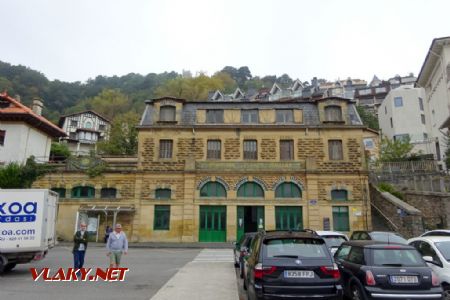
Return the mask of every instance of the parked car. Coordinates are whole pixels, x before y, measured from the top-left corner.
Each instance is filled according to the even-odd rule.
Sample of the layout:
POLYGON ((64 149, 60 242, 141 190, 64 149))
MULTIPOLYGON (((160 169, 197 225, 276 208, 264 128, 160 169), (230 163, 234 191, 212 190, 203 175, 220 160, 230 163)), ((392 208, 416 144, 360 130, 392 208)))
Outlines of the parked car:
POLYGON ((337 250, 342 243, 349 240, 347 236, 347 235, 344 234, 339 232, 333 231, 316 231, 317 234, 323 238, 324 238, 326 244, 330 250, 333 256, 337 250))
POLYGON ((379 231, 354 231, 351 236, 349 240, 371 240, 384 242, 388 243, 392 243, 407 244, 407 240, 405 239, 399 234, 395 232, 379 231))
POLYGON ((367 241, 351 241, 343 243, 335 254, 335 259, 341 273, 344 287, 345 295, 355 300, 368 299, 442 299, 443 291, 438 277, 425 262, 417 250, 413 246, 398 244, 391 244, 369 240, 367 241))
POLYGON ((438 276, 440 280, 444 290, 444 297, 446 300, 450 300, 450 237, 438 236, 427 236, 425 237, 421 237, 415 238, 408 240, 408 243, 416 248, 431 268, 438 276))
POLYGON ((446 236, 450 237, 450 230, 447 230, 442 229, 438 230, 434 230, 428 231, 419 236, 421 237, 430 236, 446 236))
POLYGON ((243 278, 243 271, 244 267, 243 265, 243 261, 246 256, 248 256, 249 252, 250 245, 253 239, 256 234, 256 232, 252 232, 250 233, 245 233, 238 242, 235 243, 234 252, 234 259, 235 267, 239 267, 240 277, 243 278))
POLYGON ((254 300, 259 299, 278 299, 285 298, 294 299, 298 298, 311 299, 342 299, 343 293, 339 271, 323 238, 311 231, 262 231, 257 233, 253 240, 250 254, 245 262, 244 286, 247 290, 248 299, 254 300))

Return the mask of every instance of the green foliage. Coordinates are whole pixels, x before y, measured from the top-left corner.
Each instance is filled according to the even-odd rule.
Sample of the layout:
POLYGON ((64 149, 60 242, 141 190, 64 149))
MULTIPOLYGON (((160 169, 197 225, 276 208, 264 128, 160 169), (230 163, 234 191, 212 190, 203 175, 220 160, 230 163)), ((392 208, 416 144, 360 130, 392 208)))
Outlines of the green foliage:
POLYGON ((383 183, 378 184, 378 187, 381 191, 386 192, 387 192, 402 200, 403 200, 404 196, 401 192, 397 191, 393 185, 387 183, 381 182, 383 183))
POLYGON ((136 127, 139 122, 139 115, 134 112, 127 112, 129 113, 122 114, 115 117, 111 125, 111 129, 109 133, 109 138, 107 141, 99 142, 97 145, 99 153, 103 154, 116 155, 135 155, 137 152, 137 131, 136 127))
POLYGON ((378 118, 368 111, 362 106, 358 106, 360 105, 356 106, 357 111, 364 125, 367 126, 367 127, 377 131, 379 130, 379 125, 378 118))
POLYGON ((52 142, 51 146, 50 155, 50 160, 53 161, 62 161, 68 158, 71 154, 67 144, 63 144, 56 142, 52 142))
POLYGON ((170 80, 155 90, 158 97, 166 96, 170 96, 185 99, 189 101, 202 100, 207 100, 208 94, 211 91, 220 90, 224 90, 225 86, 224 81, 222 81, 225 76, 221 73, 220 73, 211 77, 201 74, 199 76, 188 78, 190 77, 179 77, 175 79, 170 80))
POLYGON ((45 174, 51 171, 52 169, 51 167, 44 165, 40 165, 35 162, 34 157, 27 158, 26 165, 20 165, 16 163, 10 163, 4 167, 0 169, 0 188, 30 188, 33 182, 45 174))
POLYGON ((91 166, 85 171, 87 175, 91 178, 94 178, 101 175, 105 172, 107 168, 107 164, 103 162, 92 166, 91 166))
POLYGON ((381 142, 381 146, 380 161, 385 162, 389 162, 404 161, 409 160, 411 156, 410 152, 413 148, 413 146, 410 142, 409 136, 408 138, 395 140, 390 140, 384 137, 381 142))
POLYGON ((73 113, 88 110, 93 110, 103 116, 110 120, 111 120, 118 114, 123 113, 129 110, 132 104, 129 100, 128 97, 116 89, 103 89, 99 94, 94 97, 86 99, 80 102, 76 105, 66 110, 66 113, 73 113))

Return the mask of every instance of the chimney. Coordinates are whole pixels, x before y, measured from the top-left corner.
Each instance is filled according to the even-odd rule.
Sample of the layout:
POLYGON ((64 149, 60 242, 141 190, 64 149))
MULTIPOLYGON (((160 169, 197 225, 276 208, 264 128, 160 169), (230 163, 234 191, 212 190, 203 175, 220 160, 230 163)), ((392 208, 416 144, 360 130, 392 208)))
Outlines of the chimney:
POLYGON ((18 94, 16 94, 14 98, 16 101, 21 102, 21 96, 18 94))
POLYGON ((32 101, 32 105, 31 107, 32 111, 38 115, 40 115, 42 114, 43 102, 40 98, 35 97, 32 101))

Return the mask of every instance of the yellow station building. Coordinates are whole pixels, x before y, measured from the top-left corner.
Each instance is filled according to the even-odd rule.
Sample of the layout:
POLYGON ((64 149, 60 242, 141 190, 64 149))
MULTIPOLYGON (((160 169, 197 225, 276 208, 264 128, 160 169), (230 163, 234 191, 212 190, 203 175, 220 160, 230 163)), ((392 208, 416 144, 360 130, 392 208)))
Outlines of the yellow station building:
POLYGON ((182 99, 166 97, 147 101, 138 129, 139 147, 137 157, 96 159, 86 158, 69 160, 64 166, 37 181, 34 187, 49 188, 61 193, 57 228, 60 238, 70 240, 80 219, 88 222, 89 230, 97 233, 101 240, 106 226, 120 221, 131 240, 137 242, 153 241, 174 242, 221 242, 237 240, 243 233, 261 229, 294 229, 335 230, 347 233, 354 230, 371 229, 371 220, 368 185, 367 158, 370 146, 377 145, 378 134, 363 126, 352 100, 336 97, 313 100, 292 99, 285 101, 218 101, 188 102, 182 99), (85 170, 99 163, 106 165, 98 176, 90 177, 85 170))

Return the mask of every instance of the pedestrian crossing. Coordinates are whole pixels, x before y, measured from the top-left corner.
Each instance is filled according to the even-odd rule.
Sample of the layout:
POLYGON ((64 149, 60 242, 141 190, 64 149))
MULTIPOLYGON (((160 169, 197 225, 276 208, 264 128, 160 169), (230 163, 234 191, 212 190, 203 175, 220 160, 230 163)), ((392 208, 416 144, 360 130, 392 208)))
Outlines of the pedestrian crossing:
POLYGON ((229 249, 204 249, 194 258, 193 262, 221 262, 234 263, 233 254, 233 250, 229 249))

